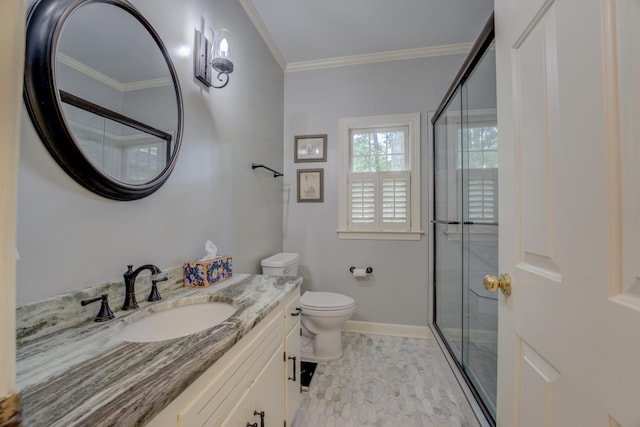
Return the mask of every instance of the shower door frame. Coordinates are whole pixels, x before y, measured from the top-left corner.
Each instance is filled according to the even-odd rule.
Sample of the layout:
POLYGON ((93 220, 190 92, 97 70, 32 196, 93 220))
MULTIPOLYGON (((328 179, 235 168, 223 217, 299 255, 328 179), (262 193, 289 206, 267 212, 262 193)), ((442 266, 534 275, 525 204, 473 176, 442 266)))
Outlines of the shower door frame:
MULTIPOLYGON (((430 118, 432 148, 431 152, 432 156, 430 176, 434 180, 431 184, 432 216, 436 219, 436 206, 435 201, 436 187, 434 171, 436 159, 434 155, 435 143, 436 122, 446 110, 461 88, 471 75, 484 56, 486 52, 493 43, 495 36, 494 17, 492 13, 440 104, 436 111, 430 118)), ((437 317, 437 292, 435 276, 435 269, 437 254, 435 250, 435 233, 431 232, 430 245, 433 254, 430 274, 432 295, 431 296, 431 312, 430 325, 436 336, 438 342, 443 348, 444 353, 456 376, 479 421, 484 425, 495 426, 495 419, 487 408, 461 363, 455 356, 454 350, 448 342, 445 335, 436 322, 437 317)), ((437 224, 432 220, 433 231, 437 224)))

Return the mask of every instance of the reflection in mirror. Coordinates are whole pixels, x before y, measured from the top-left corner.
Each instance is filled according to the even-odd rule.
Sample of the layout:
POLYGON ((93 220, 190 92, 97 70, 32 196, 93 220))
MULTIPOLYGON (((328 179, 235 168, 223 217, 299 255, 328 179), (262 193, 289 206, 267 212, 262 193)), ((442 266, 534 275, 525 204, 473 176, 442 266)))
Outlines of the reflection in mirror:
POLYGON ((89 103, 66 92, 61 91, 62 107, 69 127, 78 145, 89 160, 102 171, 115 179, 132 184, 148 182, 160 174, 166 165, 171 151, 171 145, 172 135, 150 128, 109 110, 102 109, 97 105, 89 103))
POLYGON ((130 184, 138 184, 150 181, 163 171, 172 152, 172 140, 177 128, 177 104, 169 68, 154 40, 132 15, 120 8, 100 3, 93 3, 77 8, 66 21, 59 38, 56 55, 56 82, 61 95, 62 107, 67 125, 83 153, 92 164, 113 179, 130 184))

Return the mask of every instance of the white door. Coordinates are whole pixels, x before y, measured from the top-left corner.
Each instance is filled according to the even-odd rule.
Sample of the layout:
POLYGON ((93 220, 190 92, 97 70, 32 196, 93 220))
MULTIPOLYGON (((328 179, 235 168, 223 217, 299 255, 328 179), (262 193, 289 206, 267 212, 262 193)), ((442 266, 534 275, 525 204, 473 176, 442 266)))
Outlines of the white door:
POLYGON ((512 296, 499 295, 498 426, 555 426, 564 427, 613 426, 640 427, 640 143, 640 0, 495 0, 496 42, 500 160, 500 271, 512 276, 512 296))

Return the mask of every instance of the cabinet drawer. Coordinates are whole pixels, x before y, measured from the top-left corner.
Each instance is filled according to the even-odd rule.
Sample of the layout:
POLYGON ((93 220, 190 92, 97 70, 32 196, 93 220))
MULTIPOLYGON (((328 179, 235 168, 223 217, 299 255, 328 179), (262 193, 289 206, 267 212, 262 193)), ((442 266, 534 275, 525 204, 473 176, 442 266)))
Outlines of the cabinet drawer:
POLYGON ((178 415, 178 425, 187 427, 198 426, 219 426, 224 418, 229 414, 234 406, 241 398, 273 354, 283 342, 283 322, 280 314, 270 321, 263 332, 247 345, 246 349, 235 359, 214 379, 204 389, 200 394, 180 411, 178 415))
POLYGON ((285 309, 285 313, 286 319, 285 318, 286 326, 286 330, 288 334, 296 325, 299 325, 301 310, 300 300, 300 296, 298 293, 295 298, 288 304, 285 309))

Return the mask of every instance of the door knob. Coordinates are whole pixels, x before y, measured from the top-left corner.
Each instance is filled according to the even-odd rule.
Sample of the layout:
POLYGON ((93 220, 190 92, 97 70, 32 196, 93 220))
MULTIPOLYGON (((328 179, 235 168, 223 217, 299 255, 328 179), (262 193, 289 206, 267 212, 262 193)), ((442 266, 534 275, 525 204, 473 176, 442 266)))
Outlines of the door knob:
POLYGON ((499 288, 505 296, 510 296, 512 288, 511 285, 511 278, 507 273, 503 273, 498 277, 490 275, 485 276, 483 281, 485 289, 491 292, 496 292, 499 288))

